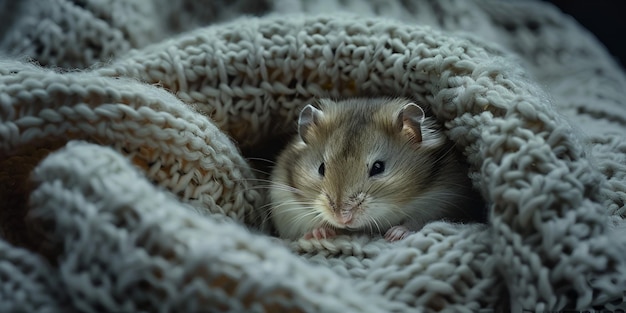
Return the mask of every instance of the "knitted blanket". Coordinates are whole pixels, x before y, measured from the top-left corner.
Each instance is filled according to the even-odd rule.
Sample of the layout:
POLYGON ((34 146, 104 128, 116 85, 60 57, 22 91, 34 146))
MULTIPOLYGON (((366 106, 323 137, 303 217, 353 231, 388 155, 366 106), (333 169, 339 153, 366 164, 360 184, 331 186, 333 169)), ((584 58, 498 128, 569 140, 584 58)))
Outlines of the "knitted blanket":
POLYGON ((604 49, 586 30, 548 4, 533 1, 429 0, 283 0, 195 1, 1 0, 0 5, 0 243, 0 312, 473 312, 485 309, 508 311, 619 308, 626 285, 626 119, 626 76, 604 49), (284 240, 274 237, 267 222, 267 171, 285 139, 294 134, 298 110, 317 97, 404 96, 429 104, 445 132, 467 159, 473 185, 486 202, 489 216, 487 225, 434 222, 403 240, 391 244, 380 237, 356 234, 321 240, 284 240))

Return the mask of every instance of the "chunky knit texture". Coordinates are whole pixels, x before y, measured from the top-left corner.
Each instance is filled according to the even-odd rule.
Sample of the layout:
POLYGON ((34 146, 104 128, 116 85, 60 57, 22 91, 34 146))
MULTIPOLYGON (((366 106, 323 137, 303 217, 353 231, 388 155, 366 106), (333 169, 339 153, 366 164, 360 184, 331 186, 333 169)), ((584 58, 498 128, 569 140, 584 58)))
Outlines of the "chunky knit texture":
POLYGON ((0 28, 0 291, 0 312, 404 312, 429 311, 472 312, 481 309, 542 310, 612 308, 621 303, 626 284, 626 100, 626 77, 600 44, 574 21, 544 3, 482 0, 408 1, 307 0, 227 1, 24 0, 18 3, 0 0, 0 20, 11 22, 0 28), (269 236, 264 168, 249 165, 253 157, 277 153, 279 140, 294 133, 298 109, 316 97, 405 96, 427 103, 467 159, 473 184, 488 204, 488 225, 432 223, 400 242, 390 243, 379 237, 354 235, 325 240, 282 241, 269 236))

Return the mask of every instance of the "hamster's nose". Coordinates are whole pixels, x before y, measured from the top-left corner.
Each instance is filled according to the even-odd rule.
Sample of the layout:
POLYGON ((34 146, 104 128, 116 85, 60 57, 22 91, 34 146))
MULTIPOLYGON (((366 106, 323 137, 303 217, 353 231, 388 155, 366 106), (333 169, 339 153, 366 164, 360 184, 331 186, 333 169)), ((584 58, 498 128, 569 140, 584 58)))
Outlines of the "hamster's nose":
POLYGON ((350 223, 351 222, 353 218, 353 214, 352 210, 348 209, 342 209, 340 212, 339 216, 338 216, 341 223, 346 224, 350 223))

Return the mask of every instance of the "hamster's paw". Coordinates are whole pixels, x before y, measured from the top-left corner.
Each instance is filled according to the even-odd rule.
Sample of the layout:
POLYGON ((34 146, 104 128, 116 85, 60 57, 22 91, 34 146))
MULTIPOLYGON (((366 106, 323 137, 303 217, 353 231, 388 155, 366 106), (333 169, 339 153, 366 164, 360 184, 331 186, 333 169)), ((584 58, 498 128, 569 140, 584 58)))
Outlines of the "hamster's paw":
POLYGON ((327 227, 319 227, 305 234, 304 237, 306 239, 313 239, 311 238, 318 239, 322 239, 331 238, 335 236, 336 234, 335 230, 331 228, 327 227))
POLYGON ((402 225, 397 225, 399 226, 394 226, 389 229, 385 234, 384 237, 387 241, 392 242, 398 241, 404 238, 413 233, 413 232, 409 230, 406 226, 402 225))

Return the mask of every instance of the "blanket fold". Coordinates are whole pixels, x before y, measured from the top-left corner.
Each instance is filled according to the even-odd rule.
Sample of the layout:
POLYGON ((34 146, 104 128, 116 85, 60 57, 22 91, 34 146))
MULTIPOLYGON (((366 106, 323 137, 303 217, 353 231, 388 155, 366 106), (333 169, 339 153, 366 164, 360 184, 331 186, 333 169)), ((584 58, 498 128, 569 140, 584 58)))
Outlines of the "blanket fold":
MULTIPOLYGON (((284 248, 229 221, 199 218, 192 208, 181 203, 170 194, 156 188, 121 155, 107 148, 80 142, 72 142, 65 148, 49 156, 34 171, 34 179, 39 185, 31 194, 30 201, 33 207, 29 219, 47 225, 49 246, 58 246, 60 252, 56 260, 61 283, 78 311, 141 312, 195 312, 207 310, 300 312, 305 311, 343 312, 348 311, 371 312, 389 311, 381 300, 376 307, 359 301, 361 297, 358 291, 350 288, 347 280, 341 280, 328 269, 319 267, 307 274, 311 267, 284 248), (337 293, 343 294, 342 301, 334 298, 337 293)), ((382 298, 374 293, 368 297, 382 298)))
MULTIPOLYGON (((369 14, 324 13, 319 1, 281 7, 278 0, 256 8, 255 14, 274 10, 264 17, 242 17, 202 28, 196 25, 228 18, 245 0, 227 7, 222 17, 200 12, 190 24, 164 24, 165 33, 153 33, 150 24, 164 18, 165 2, 117 8, 148 19, 140 28, 113 19, 103 27, 104 14, 92 25, 127 34, 119 51, 102 49, 76 58, 52 55, 29 44, 8 50, 19 31, 43 10, 23 4, 24 19, 8 30, 1 46, 9 56, 0 60, 0 236, 0 283, 0 310, 115 312, 159 311, 163 312, 228 311, 358 312, 475 311, 482 309, 543 310, 610 308, 618 304, 626 287, 626 226, 623 221, 626 197, 626 127, 623 94, 626 80, 597 42, 552 8, 530 18, 543 5, 485 1, 448 1, 444 9, 429 1, 393 2, 383 9, 375 0, 366 2, 369 14), (295 133, 294 122, 300 108, 317 97, 407 96, 428 105, 450 139, 467 159, 476 193, 488 202, 488 225, 434 222, 402 241, 390 244, 381 238, 356 234, 328 240, 283 241, 272 237, 267 221, 267 182, 262 170, 246 160, 265 152, 276 153, 281 146, 270 142, 295 133), (573 66, 594 77, 571 95, 572 84, 581 84, 581 76, 567 76, 560 55, 581 61, 577 44, 601 61, 573 66), (563 52, 538 54, 529 48, 560 34, 551 21, 570 36, 581 35, 576 44, 561 40, 563 52), (512 38, 539 28, 549 33, 518 46, 512 38), (42 68, 19 59, 25 53, 41 65, 86 68, 77 72, 42 68), (517 7, 531 24, 509 17, 507 9, 517 7), (393 20, 392 9, 404 6, 412 13, 393 20), (463 17, 480 23, 470 27, 484 32, 467 34, 463 17), (593 92, 594 85, 615 78, 593 92), (143 41, 129 40, 150 33, 143 41), (578 95, 594 104, 580 103, 578 95)), ((95 2, 87 1, 69 12, 101 12, 95 2)), ((66 8, 71 1, 54 0, 45 5, 66 8)), ((337 5, 348 9, 356 3, 338 1, 337 5)), ((65 20, 66 12, 50 20, 65 20)), ((61 24, 83 35, 81 29, 61 24)))

